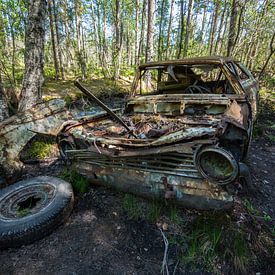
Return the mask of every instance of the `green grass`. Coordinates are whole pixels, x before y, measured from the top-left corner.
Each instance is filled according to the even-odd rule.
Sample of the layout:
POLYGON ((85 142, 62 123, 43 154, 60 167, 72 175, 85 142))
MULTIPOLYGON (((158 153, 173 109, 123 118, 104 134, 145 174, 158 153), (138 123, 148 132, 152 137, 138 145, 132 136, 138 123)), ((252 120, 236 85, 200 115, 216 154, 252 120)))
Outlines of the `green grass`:
POLYGON ((249 200, 244 201, 244 208, 242 208, 244 219, 240 222, 240 214, 228 213, 223 212, 213 213, 208 212, 197 214, 190 220, 185 220, 186 211, 175 205, 164 204, 162 201, 154 200, 142 200, 141 198, 126 194, 123 199, 123 209, 130 219, 138 220, 142 219, 154 224, 165 221, 168 225, 168 229, 165 233, 169 241, 169 245, 175 247, 179 253, 178 259, 182 265, 194 271, 197 270, 208 272, 212 274, 222 274, 222 268, 230 266, 232 274, 246 274, 255 263, 255 259, 265 251, 270 251, 270 255, 275 254, 272 251, 272 240, 266 231, 263 231, 263 237, 258 239, 257 229, 259 225, 257 218, 260 216, 262 222, 266 222, 270 223, 271 217, 265 213, 257 210, 249 200))
POLYGON ((216 268, 217 262, 228 261, 235 273, 244 273, 248 269, 251 257, 245 236, 239 228, 232 226, 232 222, 229 216, 224 214, 222 215, 203 215, 198 217, 192 225, 190 225, 189 231, 185 238, 179 242, 181 246, 183 246, 181 259, 183 264, 193 267, 191 268, 200 267, 215 273, 219 273, 216 268))
POLYGON ((154 223, 159 219, 162 214, 164 207, 163 203, 157 200, 153 199, 154 200, 145 201, 140 198, 130 194, 126 194, 123 199, 123 208, 129 218, 135 220, 144 219, 152 223, 154 223))
POLYGON ((55 148, 53 143, 46 141, 35 141, 30 147, 26 153, 29 158, 42 159, 46 159, 44 158, 48 157, 54 152, 55 148))
POLYGON ((182 219, 180 215, 179 208, 176 206, 175 205, 171 205, 168 209, 169 213, 168 211, 168 216, 171 221, 172 222, 178 225, 180 225, 182 223, 182 219))
POLYGON ((127 214, 127 216, 131 219, 138 220, 144 218, 144 211, 142 205, 138 199, 134 196, 129 194, 126 194, 123 199, 123 209, 127 214))
POLYGON ((160 202, 160 201, 153 199, 148 204, 148 208, 146 212, 146 219, 147 219, 151 222, 156 222, 159 218, 161 215, 163 208, 163 203, 160 202))
POLYGON ((89 188, 90 185, 89 180, 78 173, 77 172, 77 171, 66 168, 66 169, 63 170, 59 176, 63 179, 71 183, 73 188, 76 193, 78 193, 82 194, 87 192, 89 188))

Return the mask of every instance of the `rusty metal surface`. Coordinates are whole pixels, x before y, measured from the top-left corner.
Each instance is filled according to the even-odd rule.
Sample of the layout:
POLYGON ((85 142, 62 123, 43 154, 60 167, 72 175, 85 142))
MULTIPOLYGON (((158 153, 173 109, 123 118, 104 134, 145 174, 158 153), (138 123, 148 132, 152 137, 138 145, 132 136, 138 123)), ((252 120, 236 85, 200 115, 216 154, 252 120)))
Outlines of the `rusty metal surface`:
POLYGON ((210 182, 204 181, 198 178, 184 177, 178 174, 171 175, 161 172, 146 171, 141 169, 126 169, 114 167, 104 167, 100 165, 91 164, 86 162, 76 162, 73 167, 82 174, 96 183, 102 184, 123 191, 150 198, 160 198, 183 205, 184 206, 199 209, 215 209, 217 210, 229 208, 233 202, 233 197, 226 192, 219 186, 211 184, 210 182))
MULTIPOLYGON (((242 82, 235 69, 235 62, 230 58, 209 57, 205 58, 194 58, 175 61, 167 61, 144 64, 139 67, 133 85, 132 96, 127 102, 125 107, 121 112, 123 121, 134 135, 135 139, 117 122, 112 121, 104 115, 91 117, 68 128, 60 133, 59 137, 61 150, 64 156, 72 161, 78 171, 96 182, 129 192, 145 196, 163 198, 174 201, 186 206, 202 209, 223 209, 228 207, 233 203, 233 198, 226 187, 229 183, 234 188, 234 183, 238 179, 239 163, 243 162, 250 142, 253 119, 254 89, 256 85, 254 79, 250 79, 249 85, 242 82), (201 85, 197 90, 201 93, 195 95, 194 90, 181 87, 184 85, 197 86, 186 80, 183 85, 174 85, 178 90, 171 93, 171 88, 150 94, 138 96, 136 91, 141 90, 142 83, 138 84, 146 69, 155 69, 166 72, 174 82, 178 81, 171 66, 184 65, 188 66, 192 64, 211 65, 205 72, 210 68, 220 68, 219 78, 216 83, 212 81, 205 90, 201 85), (206 157, 201 158, 202 163, 196 163, 198 153, 203 151, 206 157), (225 76, 225 80, 220 81, 221 74, 225 76), (214 156, 219 161, 212 161, 214 156), (204 148, 214 148, 211 150, 204 150, 204 148)), ((191 77, 198 81, 200 76, 195 77, 192 73, 191 77)), ((191 72, 186 70, 186 77, 191 72)), ((168 83, 171 83, 168 76, 168 83)))
POLYGON ((1 174, 4 174, 8 177, 13 175, 22 168, 22 164, 19 159, 19 154, 20 152, 28 142, 28 141, 36 135, 36 133, 41 133, 51 135, 57 135, 66 123, 68 123, 68 113, 65 108, 65 102, 59 99, 55 99, 47 102, 38 104, 31 109, 11 117, 1 122, 0 123, 0 166, 1 174))
POLYGON ((143 64, 138 67, 141 69, 143 69, 149 67, 161 66, 176 65, 195 64, 224 64, 225 62, 232 61, 232 58, 228 57, 216 56, 208 56, 206 57, 196 57, 186 58, 178 60, 174 60, 158 62, 152 62, 143 64))

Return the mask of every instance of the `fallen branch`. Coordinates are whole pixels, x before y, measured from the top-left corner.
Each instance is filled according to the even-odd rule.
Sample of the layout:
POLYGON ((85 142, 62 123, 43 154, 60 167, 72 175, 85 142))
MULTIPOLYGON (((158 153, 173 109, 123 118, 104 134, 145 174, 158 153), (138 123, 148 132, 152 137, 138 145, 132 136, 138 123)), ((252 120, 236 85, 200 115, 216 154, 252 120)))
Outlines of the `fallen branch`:
POLYGON ((168 249, 169 243, 165 235, 162 230, 161 228, 160 231, 162 235, 165 246, 163 260, 162 265, 161 274, 168 275, 169 275, 168 262, 167 264, 168 260, 168 249))

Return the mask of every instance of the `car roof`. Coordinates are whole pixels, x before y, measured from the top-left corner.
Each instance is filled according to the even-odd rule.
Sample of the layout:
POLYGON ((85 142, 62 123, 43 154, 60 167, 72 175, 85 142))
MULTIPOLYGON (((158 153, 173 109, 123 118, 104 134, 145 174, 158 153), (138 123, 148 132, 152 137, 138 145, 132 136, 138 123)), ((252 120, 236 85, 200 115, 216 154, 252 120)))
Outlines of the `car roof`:
POLYGON ((213 56, 205 56, 203 57, 194 57, 181 59, 162 61, 150 62, 142 64, 139 67, 139 69, 143 69, 152 67, 163 66, 175 65, 202 64, 223 64, 230 61, 234 61, 233 60, 231 57, 213 56))

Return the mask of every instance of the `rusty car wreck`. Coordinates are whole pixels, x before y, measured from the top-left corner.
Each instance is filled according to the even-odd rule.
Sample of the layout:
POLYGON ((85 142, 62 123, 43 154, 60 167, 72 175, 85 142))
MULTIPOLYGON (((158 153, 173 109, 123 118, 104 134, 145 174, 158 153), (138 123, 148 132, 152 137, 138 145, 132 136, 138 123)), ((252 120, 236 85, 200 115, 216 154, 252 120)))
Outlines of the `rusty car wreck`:
MULTIPOLYGON (((111 111, 117 114, 118 121, 105 112, 101 112, 68 125, 60 133, 58 138, 62 156, 73 165, 77 171, 95 182, 128 192, 148 197, 164 198, 182 205, 199 209, 225 209, 231 206, 240 183, 249 182, 251 177, 248 168, 244 163, 251 138, 253 123, 257 110, 258 84, 250 72, 240 63, 228 58, 208 57, 149 63, 139 66, 133 83, 131 95, 122 109, 111 111)), ((88 91, 79 83, 75 82, 79 88, 88 91)))

